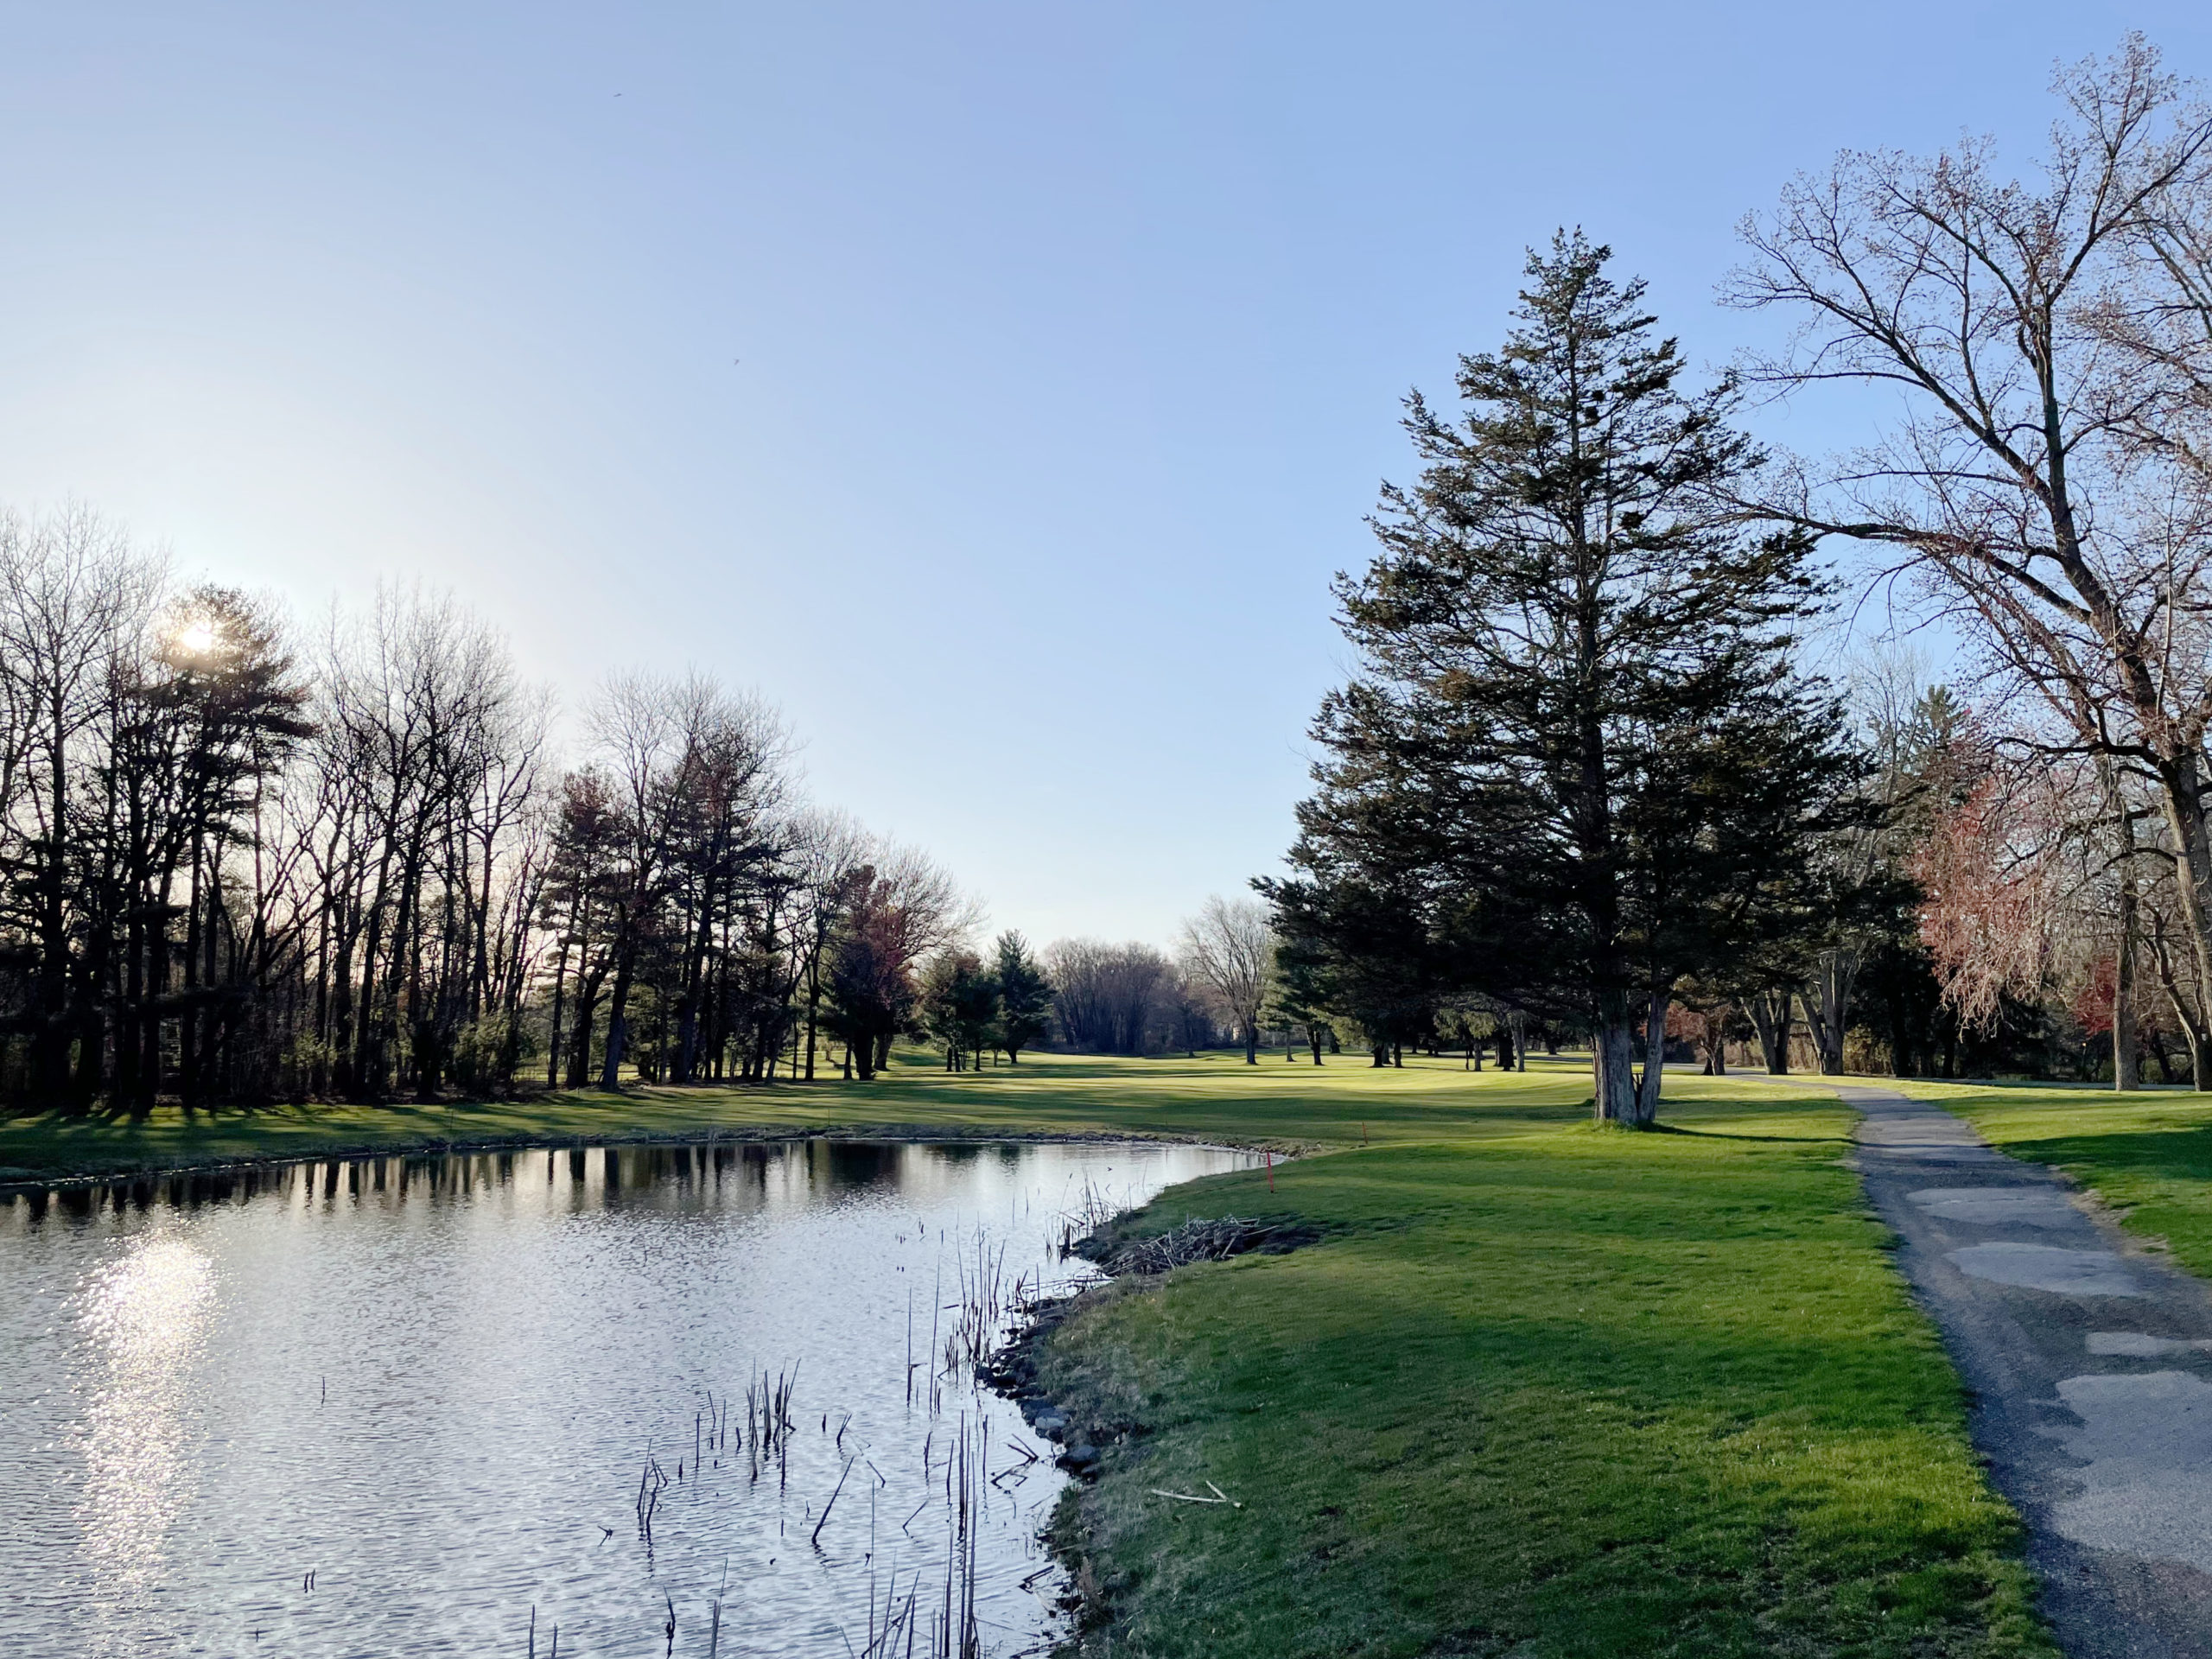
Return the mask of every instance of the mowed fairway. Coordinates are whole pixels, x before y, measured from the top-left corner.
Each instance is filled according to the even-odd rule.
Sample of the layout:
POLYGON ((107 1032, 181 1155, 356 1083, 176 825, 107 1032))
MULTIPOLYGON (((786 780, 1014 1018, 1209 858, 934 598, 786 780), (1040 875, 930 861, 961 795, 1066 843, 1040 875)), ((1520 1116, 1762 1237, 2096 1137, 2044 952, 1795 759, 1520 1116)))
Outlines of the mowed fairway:
MULTIPOLYGON (((141 1120, 122 1114, 0 1117, 0 1180, 113 1173, 244 1160, 460 1147, 565 1145, 605 1140, 691 1139, 713 1135, 832 1132, 1141 1135, 1296 1148, 1495 1131, 1470 1087, 1514 1084, 1499 1073, 1463 1076, 1458 1062, 1422 1062, 1378 1071, 1354 1055, 1333 1058, 1323 1069, 1284 1064, 1279 1052, 1255 1068, 1233 1055, 1209 1054, 1196 1059, 1140 1060, 1037 1054, 1012 1065, 953 1075, 925 1052, 901 1051, 892 1070, 869 1083, 779 1081, 769 1087, 669 1089, 633 1084, 612 1096, 593 1090, 543 1095, 522 1102, 290 1105, 186 1113, 167 1104, 141 1120)), ((1587 1067, 1560 1065, 1541 1096, 1548 1121, 1578 1121, 1581 1114, 1567 1107, 1587 1067)), ((1519 1131, 1518 1118, 1496 1125, 1495 1132, 1519 1131)))
POLYGON ((1132 1430, 1065 1532, 1114 1618, 1087 1637, 1095 1651, 1128 1655, 1985 1655, 2044 1653, 2009 1510, 1988 1490, 1965 1438, 1959 1385, 1893 1271, 1843 1158, 1851 1116, 1830 1099, 1747 1080, 1670 1077, 1663 1133, 1601 1132, 1586 1124, 1586 1071, 1562 1061, 1520 1076, 1422 1060, 1378 1072, 1347 1055, 1319 1071, 1276 1057, 1255 1070, 1227 1057, 1138 1063, 1044 1058, 954 1077, 916 1059, 874 1084, 562 1096, 526 1107, 304 1109, 193 1123, 17 1123, 0 1129, 0 1164, 85 1166, 405 1139, 547 1138, 862 1125, 1175 1135, 1324 1149, 1261 1170, 1176 1189, 1128 1225, 1164 1230, 1192 1215, 1296 1215, 1322 1224, 1325 1237, 1295 1254, 1183 1268, 1155 1287, 1114 1296, 1062 1328, 1046 1352, 1047 1373, 1087 1416, 1132 1430), (1183 1504, 1151 1489, 1206 1495, 1211 1480, 1243 1506, 1183 1504))
MULTIPOLYGON (((1999 1654, 2043 1652, 2007 1509, 1990 1493, 1964 1439, 1958 1389, 1927 1325, 1909 1305, 1840 1158, 1850 1119, 1819 1099, 1770 1100, 1752 1083, 1710 1084, 1669 1108, 1672 1132, 1639 1136, 1561 1121, 1586 1089, 1579 1076, 1491 1077, 1465 1095, 1465 1124, 1423 1123, 1435 1138, 1305 1160, 1274 1174, 1229 1177, 1174 1191, 1135 1223, 1164 1229, 1195 1214, 1294 1212, 1336 1230, 1300 1254, 1183 1269, 1160 1290, 1120 1297, 1062 1329, 1046 1373, 1089 1416, 1145 1430, 1082 1504, 1090 1572, 1120 1614, 1096 1650, 1163 1656, 1416 1655, 1999 1654), (1207 1496, 1210 1480, 1244 1504, 1237 1510, 1159 1498, 1153 1488, 1207 1496)), ((1377 1106, 1406 1085, 1377 1079, 1377 1106)))

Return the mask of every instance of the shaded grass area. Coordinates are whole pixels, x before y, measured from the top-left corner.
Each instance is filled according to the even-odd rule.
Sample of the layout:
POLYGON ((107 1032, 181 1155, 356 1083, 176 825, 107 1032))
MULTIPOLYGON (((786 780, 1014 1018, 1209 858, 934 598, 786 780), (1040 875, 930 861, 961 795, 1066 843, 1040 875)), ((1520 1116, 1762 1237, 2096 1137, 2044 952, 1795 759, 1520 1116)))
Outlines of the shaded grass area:
POLYGON ((2044 1655, 2010 1510, 1989 1490, 1966 1440, 1959 1388, 1929 1325, 1910 1305, 1840 1155, 1849 1116, 1818 1097, 1762 1098, 1755 1083, 1709 1084, 1669 1109, 1675 1134, 1636 1135, 1556 1122, 1581 1079, 1497 1078, 1472 1094, 1483 1132, 1348 1151, 1277 1169, 1179 1186, 1124 1226, 1164 1231, 1196 1215, 1291 1213, 1330 1230, 1300 1253, 1182 1268, 1154 1288, 1109 1294, 1060 1326, 1042 1353, 1043 1379, 1091 1423, 1130 1431, 1097 1485, 1071 1500, 1062 1533, 1114 1618, 1085 1638, 1091 1652, 1157 1656, 2044 1655), (1211 1480, 1244 1504, 1238 1510, 1160 1499, 1152 1488, 1205 1495, 1211 1480))
POLYGON ((1965 1116, 1988 1141, 2017 1158, 2061 1167, 2119 1213, 2126 1230, 2168 1245, 2176 1259, 2199 1275, 2212 1277, 2212 1095, 2164 1090, 2122 1095, 2110 1090, 2070 1089, 2037 1084, 1949 1084, 1907 1079, 1892 1086, 1965 1116))
POLYGON ((1090 1420, 1143 1426, 1063 1522, 1116 1620, 1084 1638, 1093 1650, 1136 1656, 2045 1655, 2009 1510, 1988 1489, 1967 1444, 1958 1384, 1898 1281, 1840 1156, 1850 1118, 1834 1102, 1747 1080, 1670 1079, 1669 1133, 1637 1135, 1590 1128, 1584 1065, 1469 1076, 1454 1063, 1244 1066, 1238 1057, 1128 1062, 1039 1056, 1015 1069, 950 1077, 917 1054, 875 1083, 575 1094, 510 1104, 289 1109, 185 1120, 17 1120, 0 1126, 0 1164, 57 1174, 358 1150, 896 1128, 931 1133, 1164 1135, 1322 1152, 1262 1171, 1176 1188, 1129 1224, 1163 1230, 1194 1215, 1279 1215, 1319 1223, 1325 1236, 1300 1252, 1181 1269, 1156 1290, 1111 1296, 1062 1326, 1043 1353, 1050 1376, 1090 1420), (1200 1492, 1210 1478, 1244 1502, 1240 1510, 1153 1499, 1148 1487, 1200 1492))

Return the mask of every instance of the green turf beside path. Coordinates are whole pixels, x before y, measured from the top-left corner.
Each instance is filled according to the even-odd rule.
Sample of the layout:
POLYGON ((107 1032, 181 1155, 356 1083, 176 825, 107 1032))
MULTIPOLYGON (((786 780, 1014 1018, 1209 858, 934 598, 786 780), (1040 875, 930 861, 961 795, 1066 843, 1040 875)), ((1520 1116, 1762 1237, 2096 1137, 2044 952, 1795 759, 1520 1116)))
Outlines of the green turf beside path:
POLYGON ((1046 1353, 1049 1372, 1093 1417, 1142 1427, 1080 1501, 1085 1572, 1119 1616, 1090 1641, 1099 1654, 1292 1659, 1292 1656, 2045 1656, 2009 1510, 1989 1491, 1965 1438, 1959 1386, 1894 1270, 1842 1159, 1851 1117, 1832 1099, 1747 1079, 1670 1078, 1667 1133, 1599 1132, 1584 1121, 1585 1069, 1470 1076, 1451 1064, 1246 1067, 1236 1062, 1039 1059, 960 1078, 910 1062, 874 1085, 565 1096, 520 1107, 321 1109, 143 1122, 41 1119, 0 1125, 0 1165, 61 1172, 441 1141, 554 1141, 851 1126, 1173 1135, 1318 1149, 1291 1163, 1175 1189, 1129 1224, 1164 1229, 1192 1214, 1296 1215, 1324 1224, 1324 1239, 1294 1254, 1182 1268, 1155 1289, 1117 1296, 1064 1326, 1046 1353), (1213 1480, 1244 1507, 1177 1503, 1149 1489, 1203 1493, 1213 1480))
POLYGON ((2016 1158, 2062 1168, 2119 1216, 2126 1231, 2170 1249, 2177 1261, 2201 1277, 2212 1278, 2212 1095, 2161 1089, 2128 1094, 2037 1084, 1954 1084, 1867 1079, 1942 1106, 1967 1119, 1989 1141, 2016 1158))
POLYGON ((1535 1077, 1474 1090, 1467 1131, 1301 1161, 1265 1178, 1242 1174, 1174 1190, 1135 1224, 1163 1230, 1193 1214, 1293 1212, 1332 1228, 1325 1243, 1294 1255, 1182 1269, 1162 1289, 1120 1298, 1064 1327, 1048 1353, 1047 1375, 1094 1419, 1144 1425, 1136 1448, 1080 1501, 1093 1579, 1122 1615, 1094 1650, 1152 1656, 1486 1654, 1497 1656, 1986 1655, 2043 1652, 2007 1509, 1991 1494, 1965 1440, 1958 1387, 1927 1323, 1910 1306, 1840 1157, 1851 1119, 1816 1096, 1772 1100, 1754 1084, 1713 1084, 1669 1108, 1673 1132, 1643 1136, 1560 1123, 1554 1103, 1580 1102, 1583 1080, 1535 1077), (1153 1489, 1207 1495, 1209 1480, 1245 1504, 1240 1510, 1161 1499, 1153 1489))

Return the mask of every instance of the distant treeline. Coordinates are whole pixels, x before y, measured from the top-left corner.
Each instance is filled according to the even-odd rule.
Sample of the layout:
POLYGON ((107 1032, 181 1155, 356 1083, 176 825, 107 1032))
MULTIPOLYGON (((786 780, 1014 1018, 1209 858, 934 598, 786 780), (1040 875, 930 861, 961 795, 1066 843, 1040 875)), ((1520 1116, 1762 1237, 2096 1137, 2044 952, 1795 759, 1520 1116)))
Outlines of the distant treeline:
POLYGON ((1037 962, 1019 934, 1001 934, 986 957, 968 948, 978 912, 938 863, 804 800, 791 767, 789 733, 773 708, 702 677, 613 676, 588 702, 573 757, 558 752, 550 694, 524 683, 497 632, 447 598, 386 590, 365 611, 298 628, 266 601, 225 587, 182 585, 97 513, 75 508, 41 518, 0 513, 0 1105, 80 1110, 322 1098, 367 1101, 647 1081, 671 1084, 875 1073, 900 1035, 941 1042, 950 1065, 1045 1042, 1116 1054, 1200 1048, 1224 1038, 1212 1001, 1187 971, 1151 947, 1064 941, 1037 962))
POLYGON ((972 910, 942 869, 798 798, 775 711, 702 677, 616 677, 589 703, 582 753, 566 765, 554 753, 550 697, 523 683, 499 635, 448 600, 385 592, 367 612, 296 630, 264 601, 221 587, 184 588, 93 512, 74 509, 43 519, 0 515, 0 1098, 13 1105, 143 1108, 167 1096, 192 1105, 311 1096, 361 1100, 612 1081, 630 1071, 666 1083, 808 1073, 835 1044, 839 1065, 869 1073, 916 1015, 921 965, 968 928, 972 910))

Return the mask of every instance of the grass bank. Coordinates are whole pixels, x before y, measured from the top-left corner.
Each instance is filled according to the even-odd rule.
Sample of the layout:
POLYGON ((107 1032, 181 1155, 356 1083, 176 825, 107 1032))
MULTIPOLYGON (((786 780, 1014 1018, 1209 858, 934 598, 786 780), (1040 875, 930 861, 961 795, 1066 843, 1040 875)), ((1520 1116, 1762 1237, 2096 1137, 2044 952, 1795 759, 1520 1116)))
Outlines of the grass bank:
POLYGON ((1967 1117, 1986 1138, 2015 1157, 2062 1168, 2118 1214, 2126 1230, 2170 1249, 2177 1260, 2199 1275, 2212 1278, 2212 1094, 2161 1090, 2133 1093, 2036 1084, 1951 1084, 1912 1079, 1891 1085, 1967 1117))
POLYGON ((1164 1230, 1196 1213, 1294 1215, 1325 1224, 1326 1237, 1296 1254, 1184 1268, 1152 1290, 1111 1298, 1062 1325, 1044 1354, 1049 1378, 1091 1419, 1140 1428, 1069 1516, 1091 1581, 1116 1614, 1089 1645, 1124 1656, 1673 1655, 2002 1656, 2050 1653, 2032 1619, 2011 1513, 1987 1489, 1965 1439, 1960 1391, 1928 1325, 1912 1309, 1840 1157, 1850 1119, 1834 1101, 1745 1080, 1671 1079, 1667 1134, 1605 1133, 1586 1124, 1581 1066, 1469 1076, 1452 1064, 1246 1067, 1232 1058, 1125 1063, 1041 1058, 1020 1068, 956 1077, 911 1062, 875 1084, 556 1096, 524 1106, 300 1109, 148 1122, 36 1120, 0 1125, 0 1163, 58 1173, 397 1147, 903 1127, 929 1132, 1167 1135, 1318 1149, 1288 1165, 1177 1189, 1131 1224, 1164 1230), (1152 1488, 1203 1493, 1211 1479, 1243 1502, 1239 1510, 1155 1498, 1152 1488))
POLYGON ((2044 1653, 2008 1510, 1989 1491, 1965 1439, 1958 1387, 1928 1325, 1910 1306, 1840 1156, 1850 1118, 1817 1096, 1775 1099, 1754 1082, 1687 1080, 1663 1135, 1599 1132, 1581 1123, 1580 1073, 1439 1080, 1462 1121, 1277 1169, 1194 1184, 1167 1194, 1130 1224, 1163 1230, 1193 1215, 1289 1213, 1325 1224, 1330 1236, 1296 1255, 1184 1268, 1155 1289, 1109 1298, 1063 1325, 1044 1351, 1044 1379, 1091 1421, 1135 1428, 1069 1528, 1116 1619, 1090 1640, 1097 1653, 1160 1656, 1986 1655, 2044 1653), (1211 1480, 1244 1504, 1235 1510, 1160 1498, 1154 1489, 1205 1495, 1211 1480))

